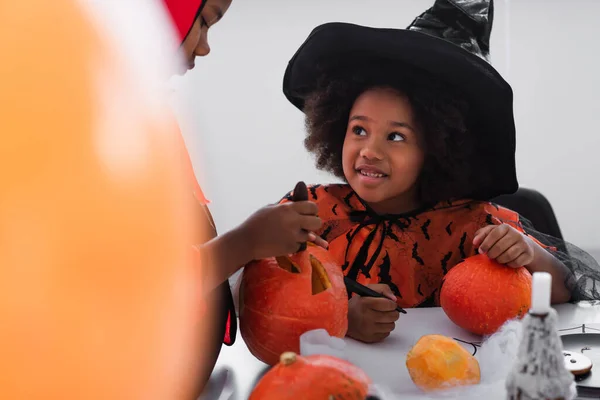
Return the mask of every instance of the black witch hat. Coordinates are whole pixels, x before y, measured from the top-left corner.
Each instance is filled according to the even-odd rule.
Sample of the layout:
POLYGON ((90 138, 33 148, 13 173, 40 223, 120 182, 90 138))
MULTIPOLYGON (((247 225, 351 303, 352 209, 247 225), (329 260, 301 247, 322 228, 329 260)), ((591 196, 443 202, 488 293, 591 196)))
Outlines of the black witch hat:
POLYGON ((459 89, 469 103, 473 118, 470 128, 475 134, 478 158, 486 161, 486 165, 472 165, 486 174, 486 182, 473 188, 472 197, 478 199, 490 199, 501 194, 514 193, 518 187, 515 162, 515 129, 513 111, 513 93, 510 86, 489 62, 490 38, 493 20, 493 0, 436 0, 433 6, 419 16, 405 29, 375 28, 346 23, 328 23, 315 28, 290 61, 285 73, 283 91, 288 100, 298 108, 303 111, 305 98, 314 91, 322 73, 320 66, 334 60, 358 54, 363 59, 370 57, 398 65, 398 71, 407 66, 424 71, 442 81, 459 89))

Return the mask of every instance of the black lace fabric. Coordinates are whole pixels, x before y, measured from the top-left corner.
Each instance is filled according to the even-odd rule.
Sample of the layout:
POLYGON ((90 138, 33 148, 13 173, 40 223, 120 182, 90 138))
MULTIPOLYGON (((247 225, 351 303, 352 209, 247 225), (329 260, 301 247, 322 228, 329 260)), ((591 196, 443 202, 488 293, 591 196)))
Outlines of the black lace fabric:
POLYGON ((600 300, 600 264, 592 255, 566 240, 557 238, 538 231, 534 228, 530 221, 525 218, 521 217, 520 221, 523 229, 526 234, 536 239, 545 246, 550 253, 564 264, 568 271, 565 280, 565 286, 571 291, 571 302, 600 300))

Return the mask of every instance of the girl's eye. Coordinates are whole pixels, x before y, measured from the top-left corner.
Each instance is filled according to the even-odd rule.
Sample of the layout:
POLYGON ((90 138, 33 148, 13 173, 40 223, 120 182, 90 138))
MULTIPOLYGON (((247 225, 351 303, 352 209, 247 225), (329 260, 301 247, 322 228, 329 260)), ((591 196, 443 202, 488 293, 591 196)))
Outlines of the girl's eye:
POLYGON ((354 126, 351 131, 357 135, 365 135, 366 133, 366 132, 362 127, 358 126, 354 126))
POLYGON ((395 133, 391 133, 388 138, 392 141, 404 141, 405 139, 404 135, 400 134, 401 133, 393 132, 395 133))

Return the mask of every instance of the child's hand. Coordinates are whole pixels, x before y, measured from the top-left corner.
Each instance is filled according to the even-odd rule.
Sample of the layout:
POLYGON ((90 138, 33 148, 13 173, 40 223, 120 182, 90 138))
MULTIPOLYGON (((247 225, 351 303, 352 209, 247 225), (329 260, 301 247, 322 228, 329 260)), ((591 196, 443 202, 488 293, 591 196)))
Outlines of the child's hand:
POLYGON ((476 233, 473 242, 474 247, 479 248, 479 253, 486 253, 490 259, 494 259, 499 263, 514 268, 530 265, 534 260, 534 244, 532 240, 525 235, 508 224, 492 225, 479 229, 476 233))
POLYGON ((310 241, 325 248, 329 247, 328 243, 312 232, 322 227, 322 220, 317 216, 319 207, 313 202, 304 201, 266 206, 251 215, 239 228, 243 233, 244 240, 249 242, 251 254, 254 260, 291 254, 298 251, 301 244, 310 241))
POLYGON ((389 287, 383 284, 366 285, 377 292, 384 294, 387 298, 362 297, 355 295, 349 300, 348 319, 349 325, 347 335, 357 340, 369 343, 378 342, 388 337, 395 327, 395 322, 399 317, 399 313, 396 309, 395 297, 389 287))

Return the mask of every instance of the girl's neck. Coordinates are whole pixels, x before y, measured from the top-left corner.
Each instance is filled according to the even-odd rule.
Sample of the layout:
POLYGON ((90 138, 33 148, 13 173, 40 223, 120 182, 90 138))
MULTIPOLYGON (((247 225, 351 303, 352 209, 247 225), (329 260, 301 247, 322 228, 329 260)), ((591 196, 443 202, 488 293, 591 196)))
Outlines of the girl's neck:
POLYGON ((419 201, 416 191, 410 191, 410 192, 401 194, 395 197, 376 203, 367 203, 368 206, 379 215, 388 214, 404 214, 412 212, 419 209, 424 205, 419 201))

